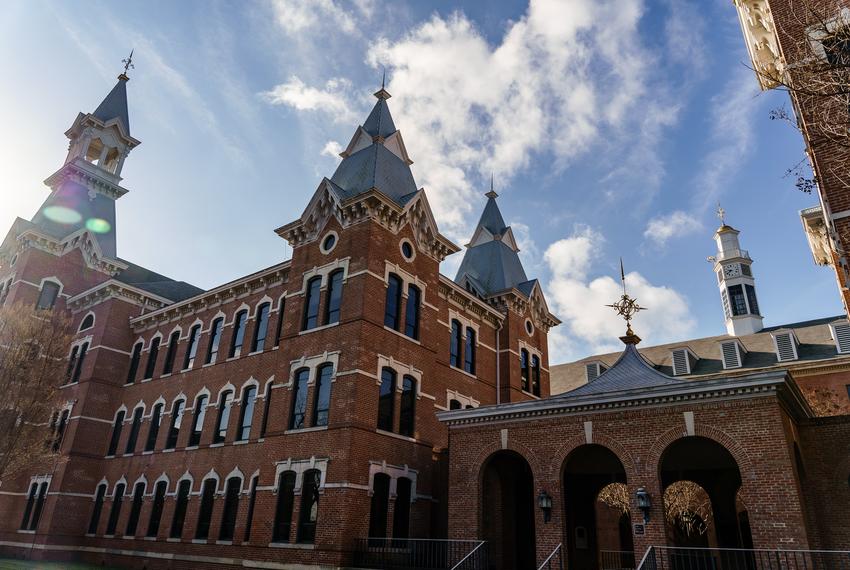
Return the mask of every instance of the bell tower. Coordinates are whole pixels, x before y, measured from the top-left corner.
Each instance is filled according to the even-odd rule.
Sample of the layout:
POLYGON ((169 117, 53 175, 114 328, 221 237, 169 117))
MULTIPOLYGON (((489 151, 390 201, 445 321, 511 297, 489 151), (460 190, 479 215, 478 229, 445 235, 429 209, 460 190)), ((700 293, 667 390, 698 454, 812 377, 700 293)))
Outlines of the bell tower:
POLYGON ((741 249, 738 236, 740 232, 725 223, 725 211, 718 206, 717 212, 722 224, 713 235, 718 249, 716 255, 709 258, 712 262, 717 279, 724 312, 726 328, 729 335, 736 336, 748 335, 760 331, 763 327, 755 290, 755 282, 751 268, 753 261, 747 250, 741 249))

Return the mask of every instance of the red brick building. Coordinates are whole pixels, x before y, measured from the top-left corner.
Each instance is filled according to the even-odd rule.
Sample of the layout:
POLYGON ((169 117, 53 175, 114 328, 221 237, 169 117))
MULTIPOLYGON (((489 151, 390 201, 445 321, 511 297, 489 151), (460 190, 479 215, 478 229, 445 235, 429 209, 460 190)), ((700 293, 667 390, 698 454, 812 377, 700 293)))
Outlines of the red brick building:
POLYGON ((384 88, 364 124, 357 128, 333 177, 322 179, 300 218, 275 230, 293 246, 291 259, 207 291, 165 277, 117 256, 115 237, 115 203, 125 192, 120 175, 125 158, 139 142, 131 136, 124 74, 94 113, 80 113, 67 133, 70 149, 63 166, 46 180, 51 193, 32 220, 17 219, 0 247, 0 304, 22 303, 70 313, 77 334, 69 351, 68 377, 62 380, 55 430, 62 436, 57 459, 20 479, 3 481, 0 490, 0 544, 5 555, 74 559, 132 567, 252 567, 273 568, 350 565, 358 537, 441 538, 447 534, 447 431, 435 416, 440 411, 548 397, 547 332, 559 322, 548 311, 538 282, 525 276, 511 229, 502 218, 492 189, 456 280, 440 274, 440 261, 461 249, 439 233, 424 190, 415 185, 405 144, 392 119, 384 88))

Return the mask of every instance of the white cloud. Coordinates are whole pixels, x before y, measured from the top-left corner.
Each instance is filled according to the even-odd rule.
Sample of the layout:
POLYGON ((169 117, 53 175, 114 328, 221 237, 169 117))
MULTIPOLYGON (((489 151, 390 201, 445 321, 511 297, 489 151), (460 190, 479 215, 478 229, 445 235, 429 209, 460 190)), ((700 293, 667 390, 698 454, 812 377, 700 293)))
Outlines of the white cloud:
POLYGON ((346 93, 351 89, 351 83, 347 79, 335 78, 328 80, 322 88, 308 87, 298 76, 291 76, 287 82, 277 85, 272 90, 261 93, 262 97, 271 104, 278 105, 286 105, 300 111, 320 111, 326 113, 336 122, 347 122, 356 121, 355 116, 346 98, 346 93))
POLYGON ((339 159, 339 154, 344 150, 342 146, 338 141, 331 140, 326 143, 321 152, 321 155, 330 157, 335 159, 339 159))
MULTIPOLYGON (((276 22, 287 34, 293 35, 307 32, 320 26, 351 34, 356 28, 356 22, 355 15, 343 8, 339 3, 332 0, 274 0, 273 5, 276 22)), ((361 4, 365 8, 369 6, 369 2, 358 2, 358 8, 361 4)))
POLYGON ((677 210, 669 214, 655 217, 649 221, 643 235, 645 239, 652 241, 656 245, 660 247, 665 246, 670 239, 684 236, 699 231, 703 227, 701 222, 694 216, 681 210, 677 210))

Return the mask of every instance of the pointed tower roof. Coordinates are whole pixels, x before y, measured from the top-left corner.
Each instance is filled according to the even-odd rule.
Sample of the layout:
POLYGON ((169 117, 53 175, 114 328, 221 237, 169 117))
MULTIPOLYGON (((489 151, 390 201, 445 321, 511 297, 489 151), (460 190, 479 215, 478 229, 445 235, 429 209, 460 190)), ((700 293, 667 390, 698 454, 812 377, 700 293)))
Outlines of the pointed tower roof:
POLYGON ((498 194, 492 189, 485 195, 488 199, 478 223, 478 227, 487 229, 490 233, 495 235, 505 233, 507 227, 496 201, 498 194))
POLYGON ((129 136, 130 132, 126 84, 130 77, 123 73, 117 77, 119 78, 117 83, 92 114, 97 118, 104 122, 114 119, 117 119, 121 121, 126 132, 129 136))

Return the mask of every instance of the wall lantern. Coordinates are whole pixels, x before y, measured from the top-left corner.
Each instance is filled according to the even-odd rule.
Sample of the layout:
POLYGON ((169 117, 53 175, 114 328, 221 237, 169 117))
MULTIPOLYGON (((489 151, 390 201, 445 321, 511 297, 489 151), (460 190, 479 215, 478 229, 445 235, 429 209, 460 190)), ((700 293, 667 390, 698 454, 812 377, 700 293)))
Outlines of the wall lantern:
POLYGON ((638 507, 643 513, 644 519, 644 523, 648 523, 650 519, 651 499, 650 495, 644 487, 639 487, 635 493, 638 507))
POLYGON ((552 498, 546 491, 541 489, 539 493, 537 498, 539 507, 543 512, 544 518, 544 522, 548 523, 551 518, 552 502, 552 498))

